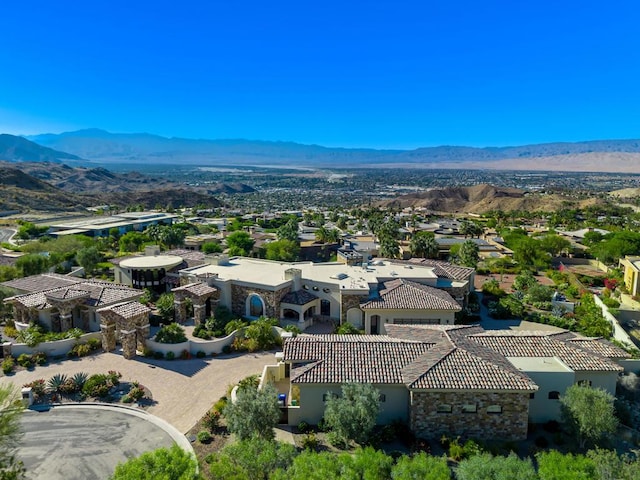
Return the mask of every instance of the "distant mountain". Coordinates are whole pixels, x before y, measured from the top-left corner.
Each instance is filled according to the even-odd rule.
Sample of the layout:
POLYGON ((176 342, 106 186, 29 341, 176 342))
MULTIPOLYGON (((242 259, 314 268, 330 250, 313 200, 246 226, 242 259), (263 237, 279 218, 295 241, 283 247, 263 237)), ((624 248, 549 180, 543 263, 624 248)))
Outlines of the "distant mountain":
POLYGON ((63 211, 82 210, 91 205, 106 204, 124 207, 131 205, 142 205, 148 209, 157 206, 178 208, 199 205, 215 208, 223 205, 214 195, 220 192, 235 193, 245 190, 242 184, 216 185, 218 192, 202 188, 193 188, 133 172, 128 174, 116 174, 103 168, 70 167, 66 165, 40 162, 20 163, 17 169, 14 163, 0 161, 0 211, 9 210, 30 211, 63 211))
POLYGON ((342 148, 332 148, 315 145, 305 145, 292 142, 274 142, 237 139, 233 140, 217 140, 170 138, 148 134, 116 134, 97 129, 88 129, 74 132, 30 136, 29 139, 43 146, 65 151, 95 162, 112 163, 175 164, 213 165, 211 164, 312 166, 319 167, 352 167, 385 166, 419 168, 451 168, 525 170, 640 172, 640 140, 604 140, 570 143, 553 143, 519 146, 482 148, 454 146, 424 147, 413 150, 389 150, 342 148))
POLYGON ((17 168, 0 166, 0 211, 11 210, 26 211, 30 210, 47 211, 72 211, 91 205, 94 201, 61 190, 41 180, 31 176, 17 168))
POLYGON ((423 192, 408 194, 380 202, 382 206, 397 208, 424 208, 432 212, 445 213, 475 213, 480 214, 493 210, 512 211, 516 210, 525 211, 553 211, 568 205, 583 207, 598 201, 593 199, 580 201, 556 194, 532 193, 517 189, 481 184, 468 187, 451 187, 434 189, 423 192))
POLYGON ((49 148, 28 140, 24 137, 7 134, 0 134, 0 160, 15 162, 46 162, 59 163, 63 161, 77 161, 81 160, 78 156, 49 148))

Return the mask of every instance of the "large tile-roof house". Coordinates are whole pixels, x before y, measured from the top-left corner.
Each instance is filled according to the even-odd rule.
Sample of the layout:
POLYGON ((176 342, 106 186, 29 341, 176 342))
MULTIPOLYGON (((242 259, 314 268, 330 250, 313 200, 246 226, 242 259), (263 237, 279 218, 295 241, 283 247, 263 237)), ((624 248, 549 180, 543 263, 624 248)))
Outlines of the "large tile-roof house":
POLYGON ((585 338, 571 333, 487 331, 478 326, 448 325, 393 325, 387 325, 386 335, 302 335, 284 340, 281 371, 288 375, 290 394, 296 400, 288 408, 288 422, 293 425, 303 420, 309 423, 317 423, 324 414, 324 402, 330 393, 340 394, 341 385, 351 382, 370 383, 379 388, 382 408, 378 418, 379 423, 387 423, 399 419, 407 421, 416 435, 435 438, 443 434, 510 439, 526 438, 528 421, 540 422, 559 418, 559 396, 573 383, 584 383, 602 388, 614 394, 617 375, 623 370, 614 360, 627 357, 626 353, 601 339, 585 338))
POLYGON ((100 331, 100 322, 96 310, 126 302, 138 301, 143 292, 126 286, 103 281, 79 278, 48 273, 21 278, 0 284, 17 292, 14 296, 6 298, 3 302, 13 304, 14 320, 19 324, 25 325, 37 321, 53 331, 65 331, 74 327, 80 328, 86 331, 100 331))
POLYGON ((383 260, 351 266, 340 262, 313 263, 309 262, 280 262, 242 257, 229 258, 223 255, 206 256, 204 265, 195 265, 180 271, 181 284, 204 282, 218 290, 217 300, 238 315, 251 318, 263 315, 284 319, 297 323, 304 329, 316 320, 331 320, 337 323, 348 322, 370 334, 385 334, 385 325, 397 323, 410 324, 416 323, 453 324, 455 313, 461 310, 473 285, 474 269, 456 267, 444 262, 422 265, 383 260))

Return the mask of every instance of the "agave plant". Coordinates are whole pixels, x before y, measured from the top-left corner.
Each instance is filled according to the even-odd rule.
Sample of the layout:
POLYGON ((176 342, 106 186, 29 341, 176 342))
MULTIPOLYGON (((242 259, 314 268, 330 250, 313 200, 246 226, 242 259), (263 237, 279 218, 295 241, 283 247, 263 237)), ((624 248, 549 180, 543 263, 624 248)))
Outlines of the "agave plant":
POLYGON ((57 374, 51 377, 47 383, 48 389, 51 392, 60 393, 64 384, 67 380, 67 375, 63 374, 57 374))
POLYGON ((78 372, 72 377, 73 381, 79 390, 81 390, 85 383, 88 378, 88 374, 85 372, 78 372))

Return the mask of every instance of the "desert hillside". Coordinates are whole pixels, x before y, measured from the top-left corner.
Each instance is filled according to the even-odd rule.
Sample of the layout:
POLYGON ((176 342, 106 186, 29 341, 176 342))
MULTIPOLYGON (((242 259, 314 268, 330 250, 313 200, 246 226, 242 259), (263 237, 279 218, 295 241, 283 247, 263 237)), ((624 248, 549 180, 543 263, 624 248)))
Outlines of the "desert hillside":
POLYGON ((425 208, 434 212, 457 213, 476 213, 480 214, 492 210, 510 211, 515 210, 538 211, 552 211, 567 205, 584 206, 595 201, 591 199, 581 201, 556 194, 530 193, 519 189, 498 187, 484 184, 468 187, 450 187, 405 195, 382 202, 382 206, 398 208, 417 207, 425 208))

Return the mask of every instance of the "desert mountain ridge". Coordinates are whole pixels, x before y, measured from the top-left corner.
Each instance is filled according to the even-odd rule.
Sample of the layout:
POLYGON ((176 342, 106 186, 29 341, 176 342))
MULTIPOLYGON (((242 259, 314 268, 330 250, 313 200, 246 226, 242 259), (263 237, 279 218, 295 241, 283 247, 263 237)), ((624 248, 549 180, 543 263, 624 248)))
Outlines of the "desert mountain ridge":
POLYGON ((455 168, 484 169, 619 172, 640 173, 640 140, 601 140, 578 142, 562 142, 506 147, 486 147, 444 146, 419 148, 411 150, 390 150, 366 148, 340 148, 301 144, 293 142, 228 139, 219 140, 172 138, 144 133, 120 134, 98 129, 87 129, 73 132, 36 135, 25 137, 39 145, 69 153, 95 163, 119 163, 219 165, 286 165, 328 167, 374 167, 378 166, 408 168, 455 168))
POLYGON ((516 210, 527 211, 552 211, 572 205, 584 207, 597 201, 596 199, 579 200, 574 198, 552 193, 532 192, 514 188, 498 187, 486 184, 480 184, 467 187, 455 187, 437 188, 422 192, 408 194, 380 202, 381 206, 397 208, 424 208, 432 212, 445 213, 473 213, 482 214, 492 210, 512 211, 516 210))

